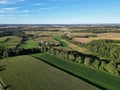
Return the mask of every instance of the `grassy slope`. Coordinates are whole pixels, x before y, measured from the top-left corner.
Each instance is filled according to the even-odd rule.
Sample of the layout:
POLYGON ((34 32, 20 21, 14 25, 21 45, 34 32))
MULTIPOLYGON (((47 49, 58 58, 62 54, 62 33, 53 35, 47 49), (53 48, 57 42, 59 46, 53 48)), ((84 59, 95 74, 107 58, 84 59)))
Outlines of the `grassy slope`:
POLYGON ((34 48, 39 47, 38 43, 36 41, 32 40, 29 40, 27 41, 23 44, 20 45, 19 48, 34 48))
POLYGON ((16 57, 8 58, 0 60, 1 65, 2 64, 4 63, 7 67, 7 69, 1 72, 0 73, 0 77, 4 82, 7 85, 11 85, 10 90, 87 90, 88 88, 92 90, 94 90, 99 89, 85 82, 84 81, 77 78, 62 71, 47 64, 30 56, 20 56, 16 57))
POLYGON ((9 36, 7 37, 1 37, 0 40, 0 46, 3 47, 4 46, 9 48, 13 48, 17 46, 17 44, 22 40, 18 37, 14 36, 9 36))
POLYGON ((53 38, 57 41, 61 42, 61 43, 64 47, 68 47, 68 44, 62 40, 61 41, 61 37, 58 36, 58 37, 53 38))
POLYGON ((62 39, 62 42, 63 40, 66 44, 67 42, 68 47, 76 51, 81 52, 87 54, 91 54, 91 52, 85 48, 83 47, 81 47, 72 43, 62 39))
POLYGON ((46 53, 41 53, 43 54, 37 54, 33 55, 33 56, 46 62, 63 70, 76 76, 84 79, 94 84, 98 85, 103 88, 105 88, 111 90, 119 90, 120 86, 119 83, 120 85, 120 77, 117 77, 101 71, 95 69, 89 68, 85 66, 77 64, 67 61, 65 61, 61 59, 46 53))

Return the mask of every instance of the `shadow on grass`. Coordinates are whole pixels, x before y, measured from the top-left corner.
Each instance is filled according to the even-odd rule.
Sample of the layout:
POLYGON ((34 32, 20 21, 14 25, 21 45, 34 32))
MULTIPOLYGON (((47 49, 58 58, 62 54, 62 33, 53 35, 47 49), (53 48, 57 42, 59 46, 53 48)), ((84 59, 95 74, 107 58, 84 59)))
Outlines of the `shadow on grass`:
POLYGON ((6 66, 5 65, 1 65, 3 66, 0 66, 0 71, 2 71, 6 70, 6 66))

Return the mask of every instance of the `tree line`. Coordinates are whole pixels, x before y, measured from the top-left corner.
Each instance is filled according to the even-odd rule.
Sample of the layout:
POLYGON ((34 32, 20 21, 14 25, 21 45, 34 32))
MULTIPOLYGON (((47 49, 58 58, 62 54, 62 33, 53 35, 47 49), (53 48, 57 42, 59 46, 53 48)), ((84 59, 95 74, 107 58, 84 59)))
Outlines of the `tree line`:
POLYGON ((44 48, 43 52, 47 52, 52 54, 56 56, 64 58, 66 60, 68 60, 75 63, 82 64, 86 66, 92 67, 100 70, 108 72, 115 75, 119 75, 120 74, 119 70, 120 72, 120 67, 117 66, 120 66, 115 63, 115 62, 107 60, 108 59, 101 59, 98 57, 93 55, 85 54, 75 51, 69 50, 65 50, 53 47, 53 48, 48 47, 44 47, 44 48))
POLYGON ((87 49, 88 47, 88 49, 101 57, 103 57, 113 61, 114 62, 119 63, 120 61, 120 45, 116 45, 119 44, 120 44, 120 41, 118 40, 96 40, 94 41, 93 41, 89 43, 84 45, 87 49))
POLYGON ((65 59, 66 60, 70 60, 68 61, 72 62, 85 65, 86 66, 92 67, 97 69, 111 73, 117 75, 119 75, 120 74, 119 70, 120 72, 120 66, 114 62, 112 61, 107 60, 98 58, 97 56, 86 54, 81 53, 76 51, 70 50, 64 50, 56 47, 44 46, 40 48, 31 48, 27 49, 23 48, 9 48, 1 47, 0 50, 0 58, 13 57, 11 56, 25 55, 30 54, 41 53, 46 52, 51 54, 65 59))

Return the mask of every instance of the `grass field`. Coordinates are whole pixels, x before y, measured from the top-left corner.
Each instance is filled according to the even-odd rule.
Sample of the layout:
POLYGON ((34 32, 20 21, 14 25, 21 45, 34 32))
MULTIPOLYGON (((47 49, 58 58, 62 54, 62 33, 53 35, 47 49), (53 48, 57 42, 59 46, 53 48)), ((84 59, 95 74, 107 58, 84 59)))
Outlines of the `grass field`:
POLYGON ((36 41, 32 40, 29 40, 19 46, 19 48, 35 48, 39 47, 38 43, 36 41))
POLYGON ((30 56, 20 56, 16 57, 13 57, 0 60, 0 64, 6 65, 6 70, 0 72, 0 77, 4 83, 8 86, 10 86, 9 89, 10 90, 89 90, 97 90, 99 89, 94 86, 92 86, 92 85, 85 82, 84 81, 77 78, 56 68, 43 62, 40 60, 34 58, 30 56))
POLYGON ((2 47, 15 48, 21 40, 21 38, 14 36, 9 36, 7 37, 1 37, 0 40, 0 46, 2 47))
POLYGON ((68 44, 62 40, 61 41, 61 37, 57 36, 59 37, 54 37, 55 40, 61 42, 62 46, 67 47, 68 47, 68 44))
POLYGON ((91 52, 87 49, 83 47, 79 46, 67 41, 62 39, 61 41, 65 42, 68 46, 70 48, 73 50, 87 54, 91 54, 91 52))
POLYGON ((36 54, 32 56, 35 57, 39 59, 43 60, 43 61, 48 63, 65 71, 76 76, 85 80, 92 83, 93 84, 100 86, 102 88, 109 90, 119 90, 120 88, 120 84, 119 86, 120 82, 120 77, 115 76, 108 74, 108 73, 97 70, 98 69, 89 68, 85 66, 73 63, 68 61, 62 60, 62 59, 51 55, 46 53, 41 53, 43 54, 36 54))

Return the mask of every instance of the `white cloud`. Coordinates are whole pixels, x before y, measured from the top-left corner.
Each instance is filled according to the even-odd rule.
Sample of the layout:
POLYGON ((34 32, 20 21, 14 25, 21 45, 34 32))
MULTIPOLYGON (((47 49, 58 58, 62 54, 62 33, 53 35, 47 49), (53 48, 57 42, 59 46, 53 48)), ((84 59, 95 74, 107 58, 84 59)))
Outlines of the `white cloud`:
POLYGON ((31 12, 28 10, 22 10, 24 11, 20 11, 26 13, 31 12))
POLYGON ((2 8, 3 11, 9 11, 7 12, 11 11, 14 11, 18 9, 19 8, 21 7, 9 7, 7 8, 2 8))
POLYGON ((49 10, 54 8, 52 7, 49 7, 45 8, 41 8, 38 10, 49 10))
POLYGON ((0 0, 0 4, 7 4, 9 2, 6 0, 0 0))
POLYGON ((24 0, 0 0, 0 4, 15 4, 16 3, 26 1, 24 0))
POLYGON ((35 6, 44 5, 46 4, 43 3, 34 3, 35 6))

